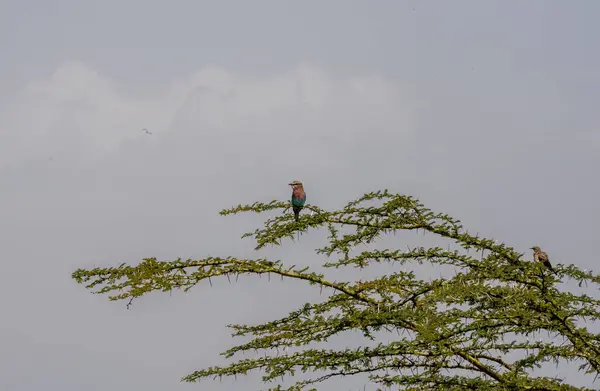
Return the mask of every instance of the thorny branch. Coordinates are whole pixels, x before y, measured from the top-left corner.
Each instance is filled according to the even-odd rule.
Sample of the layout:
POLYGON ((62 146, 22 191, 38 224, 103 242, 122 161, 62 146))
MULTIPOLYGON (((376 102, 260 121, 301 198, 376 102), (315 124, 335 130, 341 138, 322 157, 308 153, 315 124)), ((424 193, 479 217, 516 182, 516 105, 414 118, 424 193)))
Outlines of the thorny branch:
MULTIPOLYGON (((412 272, 401 271, 367 281, 333 281, 308 269, 285 266, 282 261, 210 257, 199 260, 160 261, 149 257, 136 266, 121 265, 110 268, 78 269, 73 274, 73 279, 100 294, 108 294, 111 300, 129 299, 128 309, 133 299, 153 291, 189 290, 204 280, 225 275, 230 282, 232 276, 272 274, 331 289, 332 294, 322 303, 309 303, 281 319, 254 326, 231 325, 236 337, 251 335, 254 339, 222 353, 229 358, 240 352, 296 349, 301 351, 237 361, 225 367, 211 367, 185 376, 184 381, 197 381, 202 378, 243 375, 252 370, 263 370, 265 382, 301 372, 328 372, 310 379, 298 381, 285 390, 297 390, 333 377, 365 373, 372 382, 401 389, 546 390, 586 390, 568 385, 559 379, 533 376, 530 371, 549 361, 579 361, 582 369, 598 375, 600 366, 600 336, 576 325, 575 320, 598 321, 600 301, 589 296, 556 289, 559 278, 572 278, 582 284, 599 284, 600 277, 572 266, 556 268, 557 276, 546 276, 538 264, 530 262, 510 246, 466 232, 458 221, 447 215, 432 212, 413 198, 384 191, 367 194, 338 211, 329 212, 310 205, 306 206, 312 213, 295 222, 289 213, 269 218, 264 227, 243 235, 256 241, 258 250, 268 245, 281 245, 286 238, 293 240, 297 233, 325 226, 329 232, 329 245, 316 250, 318 254, 341 257, 325 264, 324 268, 355 267, 362 269, 379 262, 448 265, 459 271, 452 277, 426 281, 417 279, 412 272), (358 245, 375 245, 381 236, 403 230, 419 230, 454 241, 464 252, 422 247, 405 250, 367 250, 357 253, 358 245), (351 350, 315 350, 307 347, 340 334, 359 330, 367 340, 377 340, 378 332, 395 332, 398 336, 391 342, 351 350), (532 341, 528 338, 543 331, 555 337, 551 341, 532 341), (340 234, 339 229, 354 227, 354 233, 340 234), (473 248, 482 256, 477 259, 467 255, 473 248)), ((273 201, 267 204, 257 203, 221 211, 223 215, 250 212, 259 213, 289 208, 289 204, 273 201)), ((272 390, 284 390, 280 384, 272 390)))

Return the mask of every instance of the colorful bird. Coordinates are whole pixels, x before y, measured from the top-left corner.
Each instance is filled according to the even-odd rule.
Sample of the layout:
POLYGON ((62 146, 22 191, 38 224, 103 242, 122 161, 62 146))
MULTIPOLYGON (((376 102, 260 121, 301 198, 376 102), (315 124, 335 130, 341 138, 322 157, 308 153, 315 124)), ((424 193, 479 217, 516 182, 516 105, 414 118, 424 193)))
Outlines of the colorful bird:
POLYGON ((534 246, 530 249, 532 249, 534 253, 534 261, 543 263, 547 268, 554 272, 554 270, 549 260, 549 258, 546 252, 542 251, 539 246, 534 246))
POLYGON ((292 206, 296 222, 299 221, 299 214, 304 206, 306 199, 306 194, 303 188, 303 184, 299 181, 293 181, 289 184, 292 188, 292 196, 291 198, 292 206))

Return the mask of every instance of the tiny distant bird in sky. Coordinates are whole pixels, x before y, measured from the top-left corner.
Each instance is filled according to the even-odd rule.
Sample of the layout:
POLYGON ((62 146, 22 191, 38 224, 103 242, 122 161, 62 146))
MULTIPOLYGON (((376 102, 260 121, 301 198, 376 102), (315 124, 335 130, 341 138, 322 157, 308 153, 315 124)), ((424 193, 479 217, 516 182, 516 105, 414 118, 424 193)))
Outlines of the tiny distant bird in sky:
POLYGON ((539 246, 534 246, 530 249, 532 249, 534 253, 534 261, 543 263, 547 268, 554 272, 554 270, 549 260, 549 258, 546 252, 542 251, 539 246))
POLYGON ((291 199, 295 220, 299 222, 299 214, 304 206, 306 199, 306 194, 304 190, 303 185, 300 181, 293 181, 289 184, 292 188, 292 195, 291 199))
POLYGON ((144 128, 143 127, 142 132, 143 132, 149 135, 152 135, 152 131, 151 133, 148 129, 144 128))

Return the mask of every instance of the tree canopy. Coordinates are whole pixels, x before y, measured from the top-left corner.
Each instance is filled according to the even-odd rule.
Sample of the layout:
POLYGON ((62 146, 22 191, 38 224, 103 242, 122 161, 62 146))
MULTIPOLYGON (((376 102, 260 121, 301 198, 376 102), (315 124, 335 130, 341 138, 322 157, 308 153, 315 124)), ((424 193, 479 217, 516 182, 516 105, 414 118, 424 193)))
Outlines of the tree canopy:
POLYGON ((235 359, 227 366, 206 368, 187 375, 182 381, 194 382, 204 379, 244 375, 253 370, 261 371, 270 390, 314 390, 330 378, 363 374, 381 389, 420 390, 588 390, 568 384, 574 380, 539 375, 536 370, 546 363, 555 363, 560 367, 574 361, 582 372, 598 375, 600 368, 600 336, 581 325, 598 321, 600 301, 586 294, 569 291, 560 280, 571 279, 596 292, 600 276, 571 265, 554 265, 556 275, 508 245, 469 233, 459 221, 443 213, 435 213, 411 196, 379 191, 366 194, 339 210, 327 211, 313 205, 306 206, 299 222, 295 222, 288 202, 256 203, 220 211, 222 215, 283 210, 281 214, 266 220, 264 226, 244 235, 256 240, 256 251, 268 245, 280 246, 287 239, 293 240, 299 232, 325 227, 329 233, 327 245, 315 250, 329 259, 321 273, 289 265, 280 260, 222 257, 166 261, 149 258, 134 266, 124 264, 114 267, 75 270, 72 275, 75 281, 99 294, 107 294, 110 300, 132 300, 153 291, 189 290, 201 281, 218 277, 230 278, 242 275, 278 275, 283 278, 301 280, 319 289, 326 288, 330 294, 320 301, 307 303, 283 318, 256 325, 232 325, 233 337, 249 337, 249 341, 235 346, 223 353, 229 359, 247 351, 253 358, 235 359), (377 247, 384 235, 406 230, 421 231, 453 241, 457 249, 421 246, 406 249, 377 247), (345 267, 364 269, 378 263, 393 263, 398 265, 394 272, 376 278, 353 281, 337 281, 328 270, 345 267), (350 331, 362 333, 365 343, 359 348, 334 349, 316 348, 316 344, 350 331), (454 268, 453 276, 421 279, 401 265, 425 263, 454 268), (382 332, 393 336, 383 343, 377 338, 382 332), (293 384, 277 383, 286 376, 293 376, 293 384), (305 373, 300 380, 293 375, 305 373))

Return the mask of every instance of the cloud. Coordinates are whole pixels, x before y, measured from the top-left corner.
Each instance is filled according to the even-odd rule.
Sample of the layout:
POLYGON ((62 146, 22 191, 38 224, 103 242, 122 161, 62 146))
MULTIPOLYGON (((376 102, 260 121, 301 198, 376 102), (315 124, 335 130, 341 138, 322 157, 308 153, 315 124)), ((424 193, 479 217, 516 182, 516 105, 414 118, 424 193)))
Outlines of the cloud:
MULTIPOLYGON (((159 138, 173 132, 195 133, 197 140, 218 136, 250 138, 255 140, 255 146, 269 146, 269 152, 289 150, 292 143, 314 148, 322 145, 323 141, 336 139, 339 150, 384 132, 409 134, 411 128, 408 112, 400 110, 402 104, 398 88, 376 75, 351 79, 334 79, 324 71, 309 65, 303 65, 287 73, 261 80, 247 79, 218 68, 206 68, 175 81, 163 90, 143 96, 125 92, 105 76, 81 62, 71 61, 62 65, 48 78, 30 82, 16 96, 10 108, 2 118, 3 135, 5 139, 0 167, 10 166, 17 161, 60 155, 74 156, 78 159, 87 161, 94 160, 115 152, 126 142, 147 137, 140 130, 147 127, 159 138), (364 132, 364 125, 369 125, 371 132, 364 132)), ((335 153, 330 143, 322 152, 335 153)))

